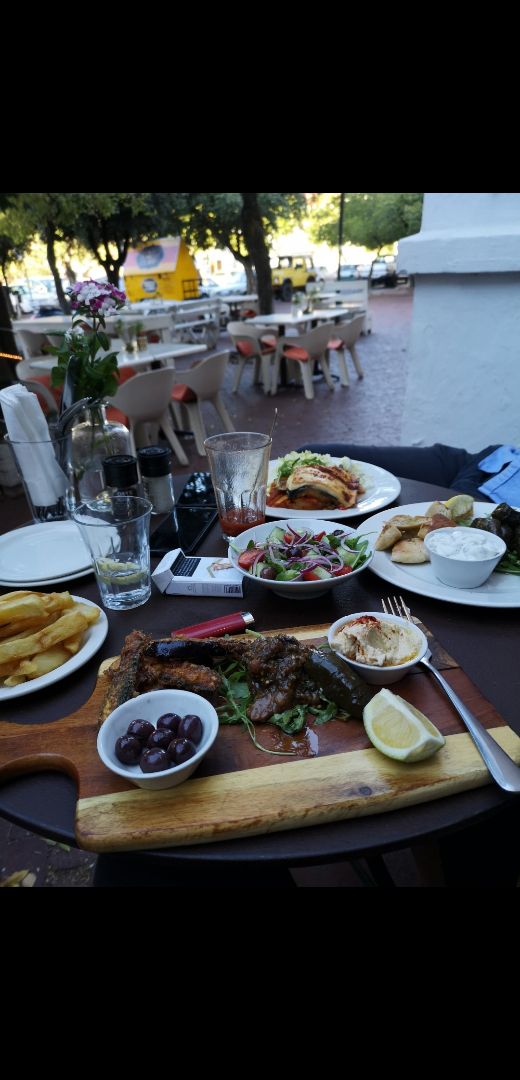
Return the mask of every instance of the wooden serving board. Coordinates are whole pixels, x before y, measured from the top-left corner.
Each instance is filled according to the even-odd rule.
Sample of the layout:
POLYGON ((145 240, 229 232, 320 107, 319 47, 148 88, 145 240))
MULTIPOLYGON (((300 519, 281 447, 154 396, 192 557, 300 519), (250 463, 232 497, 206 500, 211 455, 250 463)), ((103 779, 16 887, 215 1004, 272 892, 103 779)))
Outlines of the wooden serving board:
MULTIPOLYGON (((447 738, 446 746, 432 758, 416 764, 400 764, 372 749, 360 721, 333 721, 292 738, 267 725, 258 725, 257 737, 269 749, 297 750, 295 757, 275 758, 256 749, 243 728, 224 727, 194 777, 174 789, 148 792, 117 778, 102 765, 96 747, 99 714, 107 683, 106 670, 112 661, 103 662, 93 695, 76 713, 53 723, 38 726, 0 722, 0 781, 20 774, 49 770, 65 771, 77 781, 76 839, 81 848, 101 852, 170 847, 268 833, 383 812, 434 799, 487 784, 492 780, 471 740, 441 689, 425 671, 409 676, 395 687, 399 694, 424 712, 447 738)), ((520 738, 511 730, 452 659, 430 642, 435 662, 463 700, 509 754, 520 764, 520 738)), ((317 626, 285 630, 305 642, 323 642, 325 627, 317 626)))

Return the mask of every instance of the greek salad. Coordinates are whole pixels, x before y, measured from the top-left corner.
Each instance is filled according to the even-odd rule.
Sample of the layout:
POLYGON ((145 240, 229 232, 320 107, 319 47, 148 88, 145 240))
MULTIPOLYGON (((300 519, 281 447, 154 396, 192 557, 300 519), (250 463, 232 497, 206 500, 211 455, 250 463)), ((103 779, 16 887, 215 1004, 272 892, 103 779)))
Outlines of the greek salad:
POLYGON ((263 542, 250 540, 246 548, 242 550, 232 543, 231 548, 238 556, 238 567, 258 578, 287 582, 296 581, 316 581, 348 575, 360 567, 369 559, 371 551, 368 539, 340 529, 330 532, 323 531, 314 533, 307 529, 299 531, 290 526, 283 528, 276 526, 263 542))

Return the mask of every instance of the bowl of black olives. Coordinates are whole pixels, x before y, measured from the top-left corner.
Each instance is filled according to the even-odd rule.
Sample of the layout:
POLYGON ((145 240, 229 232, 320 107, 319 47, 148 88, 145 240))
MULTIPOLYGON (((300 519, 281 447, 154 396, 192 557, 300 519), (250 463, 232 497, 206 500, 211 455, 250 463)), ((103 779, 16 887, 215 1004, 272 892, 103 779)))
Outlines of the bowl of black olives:
POLYGON ((212 705, 205 699, 189 691, 177 690, 157 690, 132 698, 115 709, 103 723, 98 734, 97 747, 100 758, 108 769, 138 786, 147 789, 165 789, 178 785, 190 777, 211 747, 218 733, 218 716, 212 705))

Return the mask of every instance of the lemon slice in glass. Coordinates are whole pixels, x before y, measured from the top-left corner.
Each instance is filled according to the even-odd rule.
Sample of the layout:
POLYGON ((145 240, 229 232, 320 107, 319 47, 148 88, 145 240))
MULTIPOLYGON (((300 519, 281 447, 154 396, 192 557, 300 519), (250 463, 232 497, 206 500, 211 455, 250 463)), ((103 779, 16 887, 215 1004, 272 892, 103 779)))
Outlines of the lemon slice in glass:
POLYGON ((400 761, 415 762, 429 757, 445 745, 444 737, 425 715, 399 696, 386 689, 382 689, 364 708, 363 719, 366 732, 373 745, 385 755, 400 761))

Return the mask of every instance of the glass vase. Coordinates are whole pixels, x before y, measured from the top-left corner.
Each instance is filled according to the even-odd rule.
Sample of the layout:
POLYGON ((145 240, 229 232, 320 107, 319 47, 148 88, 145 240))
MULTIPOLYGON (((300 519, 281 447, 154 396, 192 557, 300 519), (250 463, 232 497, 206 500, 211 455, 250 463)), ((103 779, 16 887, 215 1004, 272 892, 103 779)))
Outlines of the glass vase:
POLYGON ((80 500, 85 501, 97 496, 104 488, 103 462, 106 457, 116 454, 133 454, 133 448, 129 431, 123 423, 106 419, 106 406, 98 405, 84 410, 79 416, 72 429, 71 448, 72 467, 80 500))

